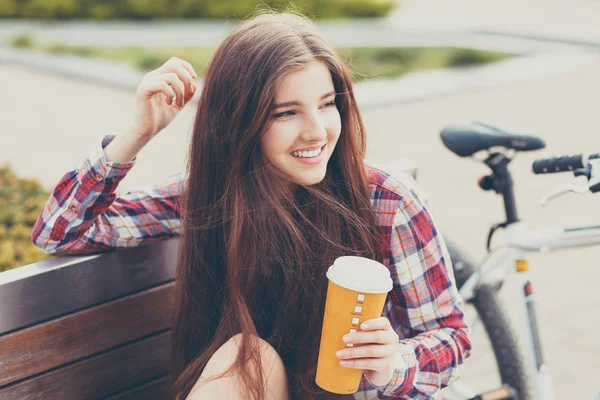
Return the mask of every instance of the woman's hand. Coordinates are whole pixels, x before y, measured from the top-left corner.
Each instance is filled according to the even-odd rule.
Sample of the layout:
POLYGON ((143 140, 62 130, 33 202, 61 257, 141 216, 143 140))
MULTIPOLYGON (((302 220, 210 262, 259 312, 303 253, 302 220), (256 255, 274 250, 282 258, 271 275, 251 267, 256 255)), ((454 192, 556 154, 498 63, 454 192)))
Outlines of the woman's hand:
POLYGON ((344 367, 361 369, 365 370, 365 374, 371 383, 377 386, 385 386, 391 381, 395 369, 401 366, 403 362, 399 350, 399 337, 392 327, 389 320, 384 317, 380 317, 366 321, 361 324, 361 330, 354 333, 345 334, 342 340, 346 343, 353 343, 354 347, 338 351, 336 355, 340 361, 340 365, 344 367))
POLYGON ((134 119, 130 132, 138 136, 140 140, 147 142, 172 122, 172 121, 193 96, 197 88, 193 80, 197 78, 197 74, 189 62, 173 57, 160 67, 146 74, 136 90, 136 107, 134 119))

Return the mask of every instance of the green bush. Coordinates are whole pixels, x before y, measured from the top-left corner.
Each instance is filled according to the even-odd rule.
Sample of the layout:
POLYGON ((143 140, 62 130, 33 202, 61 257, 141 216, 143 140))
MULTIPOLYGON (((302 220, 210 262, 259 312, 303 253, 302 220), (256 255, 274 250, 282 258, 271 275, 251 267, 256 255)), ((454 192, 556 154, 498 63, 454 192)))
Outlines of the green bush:
POLYGON ((35 40, 32 35, 26 34, 21 34, 11 38, 9 41, 9 45, 16 48, 32 48, 36 45, 35 40))
POLYGON ((358 0, 329 0, 327 1, 298 1, 297 3, 302 9, 306 9, 319 18, 353 18, 376 17, 382 17, 388 14, 395 6, 395 1, 358 0))
POLYGON ((52 44, 47 47, 47 51, 51 53, 58 54, 65 54, 70 52, 70 47, 66 44, 61 42, 57 42, 52 44))
POLYGON ((15 0, 0 0, 0 17, 4 16, 5 17, 13 17, 17 15, 17 4, 15 0))
POLYGON ((448 67, 459 67, 466 66, 477 65, 492 61, 496 59, 502 59, 500 53, 478 51, 473 49, 458 49, 450 58, 448 61, 448 67))
POLYGON ((77 15, 78 5, 78 0, 30 0, 21 5, 20 3, 17 11, 19 16, 27 18, 56 19, 64 19, 73 17, 77 15))
POLYGON ((145 54, 140 57, 136 63, 136 65, 140 70, 147 71, 153 70, 161 66, 166 60, 156 55, 152 54, 145 54))
POLYGON ((30 239, 31 231, 40 213, 48 199, 49 195, 42 187, 38 180, 18 177, 9 166, 1 166, 0 171, 0 272, 48 258, 48 256, 32 244, 30 239))
POLYGON ((280 10, 291 6, 316 18, 380 17, 385 15, 396 6, 397 0, 246 0, 0 0, 0 17, 6 17, 52 19, 86 18, 97 19, 115 19, 119 18, 132 19, 189 18, 209 18, 222 19, 231 17, 242 18, 261 7, 267 6, 280 10))
POLYGON ((125 14, 123 16, 138 18, 144 18, 142 19, 157 17, 162 15, 166 16, 170 14, 169 8, 170 6, 170 0, 124 0, 122 2, 125 14))

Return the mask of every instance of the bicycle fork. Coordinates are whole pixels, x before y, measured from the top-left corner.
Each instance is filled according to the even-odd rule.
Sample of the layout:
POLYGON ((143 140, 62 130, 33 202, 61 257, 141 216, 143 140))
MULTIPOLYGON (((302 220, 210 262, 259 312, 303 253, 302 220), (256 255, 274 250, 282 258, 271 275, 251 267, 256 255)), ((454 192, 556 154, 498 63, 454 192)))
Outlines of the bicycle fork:
POLYGON ((523 254, 515 260, 516 275, 515 276, 516 284, 518 288, 519 310, 522 320, 526 322, 520 326, 520 330, 526 346, 526 364, 532 383, 533 394, 532 398, 536 400, 553 400, 553 395, 552 386, 549 369, 544 361, 536 314, 534 298, 534 290, 529 269, 529 265, 523 254))

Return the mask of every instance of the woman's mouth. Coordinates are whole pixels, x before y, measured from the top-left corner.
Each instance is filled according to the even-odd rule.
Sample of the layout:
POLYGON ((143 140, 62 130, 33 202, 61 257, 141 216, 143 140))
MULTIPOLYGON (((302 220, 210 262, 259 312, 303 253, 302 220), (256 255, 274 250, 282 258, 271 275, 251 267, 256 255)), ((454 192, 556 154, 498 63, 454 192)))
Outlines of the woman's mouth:
POLYGON ((291 154, 296 160, 304 164, 308 164, 312 165, 320 163, 324 157, 325 151, 327 144, 319 149, 313 151, 309 151, 293 152, 291 154))

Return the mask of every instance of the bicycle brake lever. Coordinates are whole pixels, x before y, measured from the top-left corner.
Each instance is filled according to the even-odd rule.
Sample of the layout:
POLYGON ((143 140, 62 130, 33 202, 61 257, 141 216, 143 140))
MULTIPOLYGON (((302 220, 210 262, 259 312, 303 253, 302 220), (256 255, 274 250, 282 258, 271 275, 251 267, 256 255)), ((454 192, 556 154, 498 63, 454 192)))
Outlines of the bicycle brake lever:
POLYGON ((585 186, 580 186, 568 185, 559 189, 547 196, 542 197, 540 202, 541 206, 546 206, 550 200, 554 199, 563 195, 571 192, 579 194, 584 194, 590 192, 589 187, 585 186))
POLYGON ((590 166, 586 166, 588 167, 580 168, 573 170, 573 173, 575 177, 584 176, 589 180, 591 177, 591 175, 592 171, 590 166))

